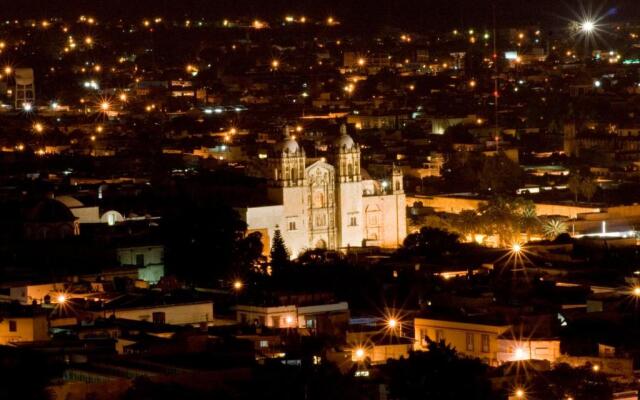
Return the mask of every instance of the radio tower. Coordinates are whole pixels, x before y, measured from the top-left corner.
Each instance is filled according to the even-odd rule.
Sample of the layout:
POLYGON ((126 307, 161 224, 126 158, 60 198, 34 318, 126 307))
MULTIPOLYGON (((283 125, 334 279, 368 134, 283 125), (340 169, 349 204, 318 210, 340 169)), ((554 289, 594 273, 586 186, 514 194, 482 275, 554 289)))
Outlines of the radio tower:
POLYGON ((496 5, 495 0, 492 4, 493 34, 493 51, 494 73, 494 119, 495 127, 494 138, 496 142, 496 150, 499 151, 499 143, 500 139, 498 117, 499 86, 499 59, 497 49, 497 41, 496 18, 496 5))

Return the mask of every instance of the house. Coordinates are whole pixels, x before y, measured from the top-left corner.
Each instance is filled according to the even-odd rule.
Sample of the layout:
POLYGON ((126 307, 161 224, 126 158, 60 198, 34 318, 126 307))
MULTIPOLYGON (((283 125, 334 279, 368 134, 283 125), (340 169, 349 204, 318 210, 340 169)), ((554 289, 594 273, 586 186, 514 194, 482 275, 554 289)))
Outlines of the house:
POLYGON ((236 311, 237 321, 242 324, 246 324, 273 328, 294 329, 308 330, 309 332, 318 334, 323 333, 333 334, 337 328, 348 323, 349 313, 349 308, 346 302, 320 304, 299 306, 291 304, 287 305, 266 306, 244 305, 236 305, 236 311))
POLYGON ((6 345, 19 342, 27 342, 44 341, 49 339, 48 333, 49 327, 46 311, 39 306, 21 306, 14 304, 7 304, 2 306, 0 313, 3 315, 0 321, 0 345, 6 345))
POLYGON ((463 355, 478 358, 490 365, 498 365, 498 355, 499 349, 498 340, 502 335, 510 330, 512 326, 505 322, 482 317, 474 318, 446 317, 414 318, 415 338, 414 350, 426 350, 429 341, 444 342, 450 345, 463 355))

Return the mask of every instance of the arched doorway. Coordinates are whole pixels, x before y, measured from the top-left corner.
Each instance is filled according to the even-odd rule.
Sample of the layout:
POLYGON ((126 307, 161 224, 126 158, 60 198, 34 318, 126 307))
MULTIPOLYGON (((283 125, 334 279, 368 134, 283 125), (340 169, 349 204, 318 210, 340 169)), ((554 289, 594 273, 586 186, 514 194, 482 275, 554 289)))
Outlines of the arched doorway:
POLYGON ((315 247, 315 248, 320 249, 326 249, 327 247, 326 241, 324 239, 320 239, 316 242, 315 247))

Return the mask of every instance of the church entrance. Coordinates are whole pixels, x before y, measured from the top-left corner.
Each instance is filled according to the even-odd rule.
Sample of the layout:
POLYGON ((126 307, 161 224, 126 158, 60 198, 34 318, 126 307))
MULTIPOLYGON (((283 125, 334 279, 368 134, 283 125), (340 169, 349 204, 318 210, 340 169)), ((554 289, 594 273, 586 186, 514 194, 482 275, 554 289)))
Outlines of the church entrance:
POLYGON ((325 241, 326 240, 320 239, 316 242, 315 248, 319 249, 323 249, 323 250, 327 248, 327 245, 325 241))

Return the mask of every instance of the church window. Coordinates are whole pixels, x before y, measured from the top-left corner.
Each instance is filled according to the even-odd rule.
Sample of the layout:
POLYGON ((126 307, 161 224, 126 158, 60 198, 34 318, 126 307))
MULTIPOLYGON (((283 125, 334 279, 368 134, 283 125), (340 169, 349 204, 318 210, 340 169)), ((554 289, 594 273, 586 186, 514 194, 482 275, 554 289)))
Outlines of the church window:
POLYGON ((9 332, 17 332, 17 322, 14 320, 9 320, 9 332))
POLYGON ((294 221, 289 221, 288 225, 289 231, 292 231, 296 230, 296 222, 294 221))
POLYGON ((353 166, 350 162, 347 167, 347 172, 348 176, 352 176, 353 174, 353 166))
POLYGON ((294 180, 298 180, 297 179, 296 169, 295 168, 291 168, 291 180, 296 181, 294 180))
POLYGON ((326 216, 324 215, 317 215, 316 218, 316 226, 318 227, 322 227, 326 226, 326 216))
POLYGON ((357 226, 357 218, 356 216, 352 216, 351 215, 350 220, 349 226, 357 226))
POLYGON ((398 191, 400 190, 400 183, 401 182, 397 181, 395 183, 395 190, 398 191))

